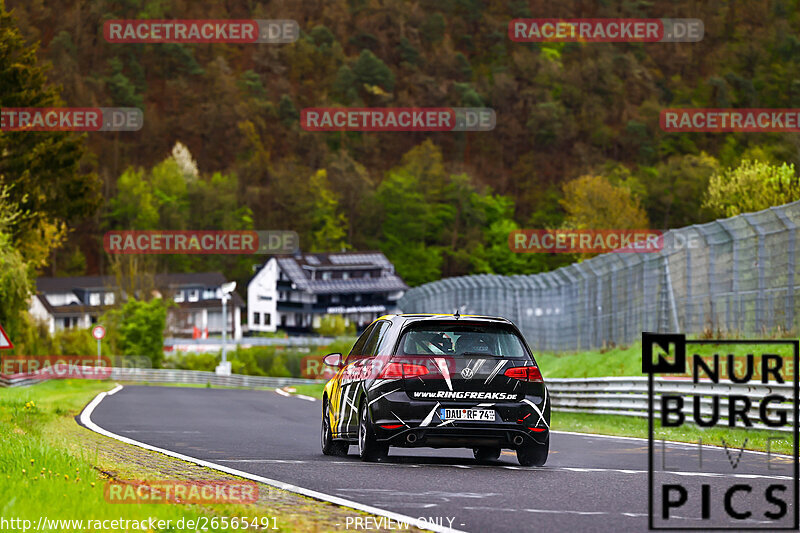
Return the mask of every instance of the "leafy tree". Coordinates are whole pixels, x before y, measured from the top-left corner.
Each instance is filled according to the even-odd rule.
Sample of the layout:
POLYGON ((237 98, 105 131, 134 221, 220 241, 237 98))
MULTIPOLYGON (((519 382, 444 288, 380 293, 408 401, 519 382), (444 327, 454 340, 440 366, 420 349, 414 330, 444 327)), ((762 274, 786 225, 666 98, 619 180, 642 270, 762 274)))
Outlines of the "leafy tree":
POLYGON ((339 251, 348 247, 346 242, 347 230, 347 219, 343 213, 338 212, 339 201, 337 194, 330 189, 326 170, 322 169, 312 175, 309 185, 311 191, 314 196, 312 208, 312 238, 311 251, 317 252, 324 251, 339 251))
POLYGON ((483 107, 484 105, 483 101, 475 89, 468 83, 454 83, 454 88, 460 95, 461 104, 465 107, 483 107))
MULTIPOLYGON (((17 206, 24 215, 8 228, 12 244, 17 247, 24 259, 37 268, 46 265, 51 250, 62 242, 66 234, 66 225, 77 224, 94 213, 100 204, 99 180, 96 175, 84 172, 80 166, 85 153, 84 136, 69 132, 50 132, 46 134, 22 131, 0 133, 0 185, 7 185, 6 193, 12 205, 17 206)), ((0 104, 4 107, 57 107, 63 105, 56 87, 47 84, 46 73, 47 67, 37 60, 38 44, 28 44, 17 28, 11 15, 5 9, 4 3, 0 1, 0 104)))
POLYGON ((355 81, 360 84, 373 85, 381 87, 388 91, 392 91, 394 87, 395 81, 394 74, 374 53, 364 48, 352 68, 352 71, 355 77, 355 81))
POLYGON ((443 39, 446 26, 444 16, 440 13, 432 13, 426 18, 421 27, 421 32, 423 39, 429 43, 435 43, 440 41, 443 39))
POLYGON ((137 170, 130 168, 123 172, 117 182, 117 195, 109 200, 109 217, 114 228, 145 230, 155 229, 159 224, 158 202, 154 196, 152 187, 145 178, 143 169, 137 170))
POLYGON ((429 244, 429 236, 437 225, 435 208, 423 192, 423 188, 418 177, 405 169, 390 171, 379 187, 376 194, 376 200, 381 207, 382 217, 382 228, 381 249, 394 264, 399 275, 410 285, 416 285, 441 278, 443 257, 441 245, 429 244))
POLYGON ((472 67, 469 61, 463 53, 457 52, 455 55, 455 59, 456 69, 459 75, 462 80, 471 80, 473 73, 472 67))
POLYGON ((429 198, 442 198, 447 181, 447 174, 441 149, 432 141, 428 139, 404 154, 401 161, 401 168, 407 171, 418 179, 424 193, 429 198))
POLYGON ((648 218, 638 199, 633 195, 629 189, 622 186, 614 186, 605 176, 591 175, 584 175, 563 185, 564 198, 560 201, 566 212, 565 227, 577 229, 639 229, 648 227, 648 218))
POLYGON ((674 156, 664 163, 658 165, 653 174, 647 181, 647 198, 646 205, 650 220, 661 229, 681 227, 706 222, 712 218, 712 214, 703 205, 703 198, 711 176, 718 172, 719 166, 716 159, 703 152, 699 155, 674 156))
POLYGON ((400 56, 402 60, 412 65, 419 65, 419 51, 415 48, 413 46, 405 36, 400 41, 400 42, 397 48, 400 56))
POLYGON ((336 39, 333 33, 325 25, 317 25, 310 31, 310 37, 317 47, 327 46, 332 46, 336 39))
POLYGON ((33 285, 30 276, 30 268, 20 252, 14 247, 10 231, 11 225, 20 218, 20 213, 9 196, 8 187, 0 184, 0 303, 0 323, 11 337, 13 343, 18 344, 17 340, 26 330, 29 324, 24 321, 29 299, 32 293, 33 285))
POLYGON ((244 92, 257 99, 266 99, 267 93, 258 74, 252 70, 248 70, 243 72, 239 80, 240 86, 244 92))
POLYGON ((108 345, 115 354, 135 356, 148 356, 154 368, 160 368, 163 357, 163 336, 166 325, 167 308, 168 304, 159 298, 154 298, 148 302, 131 298, 119 308, 107 311, 101 319, 102 323, 106 324, 108 333, 108 345))
POLYGON ((118 106, 143 108, 144 104, 142 95, 137 93, 137 90, 133 82, 124 74, 122 60, 117 57, 109 59, 109 63, 111 70, 111 75, 105 78, 106 83, 114 104, 118 106))
POLYGON ((745 160, 737 167, 728 169, 711 177, 704 205, 718 217, 729 217, 744 213, 757 211, 784 204, 800 199, 800 179, 796 176, 794 166, 785 164, 777 165, 759 161, 745 160))
POLYGON ((342 103, 349 103, 356 100, 358 97, 358 92, 355 85, 356 83, 356 76, 352 69, 346 65, 342 65, 338 71, 336 78, 332 88, 334 93, 342 103))
POLYGON ((281 96, 278 106, 278 115, 283 123, 288 126, 290 126, 298 123, 300 115, 291 98, 287 93, 281 96))

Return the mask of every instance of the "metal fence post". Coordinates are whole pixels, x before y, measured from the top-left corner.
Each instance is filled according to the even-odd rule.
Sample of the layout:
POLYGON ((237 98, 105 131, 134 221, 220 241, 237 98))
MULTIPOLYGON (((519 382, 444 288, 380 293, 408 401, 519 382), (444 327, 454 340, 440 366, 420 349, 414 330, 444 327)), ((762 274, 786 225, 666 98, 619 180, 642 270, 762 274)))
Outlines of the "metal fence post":
POLYGON ((787 239, 787 250, 788 254, 787 261, 787 292, 785 300, 784 322, 786 331, 792 331, 794 326, 794 306, 795 288, 794 275, 796 260, 796 233, 797 225, 790 219, 782 208, 778 207, 772 209, 787 229, 788 234, 787 239))

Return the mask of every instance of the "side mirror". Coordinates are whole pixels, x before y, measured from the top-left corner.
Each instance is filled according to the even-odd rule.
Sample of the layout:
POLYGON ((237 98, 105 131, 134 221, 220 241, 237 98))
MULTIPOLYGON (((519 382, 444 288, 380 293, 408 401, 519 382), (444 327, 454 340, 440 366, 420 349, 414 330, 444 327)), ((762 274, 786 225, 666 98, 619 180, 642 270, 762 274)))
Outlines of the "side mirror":
POLYGON ((325 365, 337 368, 341 368, 343 365, 343 359, 341 353, 330 353, 323 358, 323 362, 325 365))

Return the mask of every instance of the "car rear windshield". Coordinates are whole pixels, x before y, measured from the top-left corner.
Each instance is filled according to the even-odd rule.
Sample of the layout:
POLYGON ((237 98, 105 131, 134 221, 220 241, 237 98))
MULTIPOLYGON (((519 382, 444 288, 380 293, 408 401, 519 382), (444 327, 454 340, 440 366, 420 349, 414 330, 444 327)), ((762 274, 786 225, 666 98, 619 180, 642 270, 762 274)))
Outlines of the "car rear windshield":
POLYGON ((402 334, 397 352, 398 355, 414 355, 485 356, 516 359, 528 359, 529 355, 519 335, 510 328, 499 325, 482 325, 474 324, 441 325, 440 324, 412 326, 402 334))

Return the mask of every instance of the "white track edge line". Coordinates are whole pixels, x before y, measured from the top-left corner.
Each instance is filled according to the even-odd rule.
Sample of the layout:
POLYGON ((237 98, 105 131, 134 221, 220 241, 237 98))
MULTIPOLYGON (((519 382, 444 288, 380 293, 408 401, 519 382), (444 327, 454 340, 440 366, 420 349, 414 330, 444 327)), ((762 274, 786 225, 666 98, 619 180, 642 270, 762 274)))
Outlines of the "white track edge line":
MULTIPOLYGON (((464 533, 462 531, 434 524, 408 516, 338 497, 253 474, 150 445, 113 433, 100 427, 91 420, 91 415, 95 409, 108 394, 108 392, 101 392, 84 409, 80 415, 80 421, 87 428, 97 433, 119 441, 209 468, 254 481, 262 483, 291 492, 340 506, 347 507, 400 522, 407 523, 421 529, 438 533, 464 533)), ((119 391, 123 387, 119 385, 112 392, 119 391)))
MULTIPOLYGON (((549 433, 556 433, 560 434, 593 437, 627 440, 633 440, 637 441, 648 442, 646 438, 599 434, 553 430, 549 433)), ((783 458, 793 459, 793 455, 779 454, 770 452, 770 453, 754 450, 749 450, 745 449, 743 452, 761 455, 768 455, 783 458)), ((675 445, 694 448, 698 443, 671 441, 665 441, 666 444, 675 445)), ((724 450, 725 448, 721 446, 706 444, 704 442, 703 447, 724 450)), ((662 439, 654 440, 654 447, 658 446, 662 439)))
POLYGON ((301 394, 296 394, 293 396, 295 396, 301 399, 313 402, 317 401, 316 398, 301 394))

